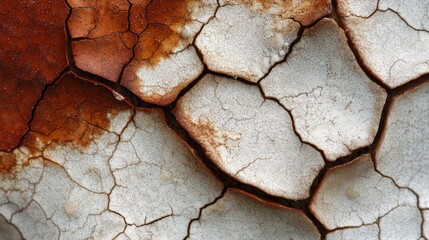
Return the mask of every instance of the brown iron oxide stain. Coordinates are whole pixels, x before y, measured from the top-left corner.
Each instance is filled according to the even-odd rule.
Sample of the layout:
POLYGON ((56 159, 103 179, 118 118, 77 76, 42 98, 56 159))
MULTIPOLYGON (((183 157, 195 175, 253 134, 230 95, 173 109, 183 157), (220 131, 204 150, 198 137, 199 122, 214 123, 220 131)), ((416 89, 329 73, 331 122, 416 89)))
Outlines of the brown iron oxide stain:
POLYGON ((115 83, 119 78, 124 65, 130 61, 133 56, 133 47, 137 41, 137 36, 129 32, 127 32, 122 34, 118 33, 95 39, 89 39, 72 42, 72 48, 76 66, 83 70, 97 75, 107 79, 115 83))
POLYGON ((72 13, 67 23, 72 37, 77 38, 81 37, 86 38, 96 38, 119 32, 124 32, 128 30, 128 17, 129 3, 125 0, 68 0, 68 2, 72 8, 72 13))
POLYGON ((72 45, 77 67, 81 69, 115 82, 118 80, 121 71, 130 60, 132 54, 125 50, 134 50, 134 58, 127 67, 123 76, 124 82, 136 79, 135 72, 140 65, 153 66, 163 59, 168 57, 171 52, 185 39, 181 36, 178 30, 191 20, 188 7, 191 0, 134 0, 130 1, 124 0, 102 0, 98 1, 82 0, 67 0, 72 8, 72 13, 68 23, 69 29, 73 38, 82 38, 91 39, 97 42, 81 41, 72 45), (112 34, 126 35, 131 33, 137 35, 139 40, 133 40, 131 48, 120 42, 112 34))
POLYGON ((12 172, 13 172, 14 169, 17 163, 17 161, 14 154, 12 153, 0 153, 0 174, 6 174, 12 172))
MULTIPOLYGON (((35 157, 40 156, 44 148, 50 145, 50 150, 54 144, 61 146, 70 145, 80 150, 85 150, 92 142, 92 140, 109 130, 111 118, 122 112, 130 109, 129 105, 122 102, 117 101, 109 90, 102 86, 96 85, 83 79, 78 77, 73 73, 69 72, 62 77, 52 86, 48 88, 43 98, 35 111, 33 120, 30 127, 30 132, 24 139, 21 146, 26 148, 30 157, 35 157)), ((0 173, 12 173, 17 161, 14 152, 8 153, 4 152, 0 152, 0 173)))
POLYGON ((68 9, 64 1, 60 0, 47 1, 43 0, 3 0, 0 4, 0 77, 1 84, 0 91, 0 150, 10 151, 18 145, 21 139, 28 130, 28 122, 33 108, 40 96, 45 84, 53 81, 68 64, 66 53, 66 33, 64 23, 67 17, 68 9))
POLYGON ((129 106, 124 103, 115 100, 111 92, 103 87, 95 85, 78 77, 72 73, 67 73, 53 86, 46 91, 45 96, 36 110, 34 119, 31 125, 31 131, 24 141, 23 145, 38 151, 43 150, 38 146, 44 147, 52 143, 60 145, 70 144, 83 150, 91 144, 93 139, 108 131, 110 126, 110 119, 123 111, 129 110, 129 106))

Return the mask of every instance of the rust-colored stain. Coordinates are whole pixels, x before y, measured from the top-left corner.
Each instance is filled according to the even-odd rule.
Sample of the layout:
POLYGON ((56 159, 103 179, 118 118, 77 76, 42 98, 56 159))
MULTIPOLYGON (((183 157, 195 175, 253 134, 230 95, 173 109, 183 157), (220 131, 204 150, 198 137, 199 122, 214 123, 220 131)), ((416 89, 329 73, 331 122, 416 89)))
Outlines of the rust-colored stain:
POLYGON ((67 23, 72 37, 75 38, 96 38, 119 32, 124 32, 128 30, 128 17, 129 3, 125 0, 99 0, 95 1, 91 0, 68 0, 68 2, 72 8, 72 13, 67 23))
POLYGON ((191 21, 189 9, 190 0, 153 0, 147 7, 146 12, 147 10, 147 28, 140 35, 139 41, 135 49, 135 62, 140 64, 149 65, 155 65, 162 59, 167 57, 182 41, 186 39, 179 34, 178 30, 191 21))
POLYGON ((35 111, 34 119, 31 125, 31 132, 24 140, 23 145, 37 152, 41 151, 40 147, 44 147, 52 143, 63 145, 71 144, 77 148, 84 149, 90 145, 93 139, 101 135, 105 130, 109 130, 111 118, 115 116, 120 112, 129 109, 128 105, 116 100, 110 91, 101 86, 97 86, 71 73, 67 73, 54 85, 46 91, 45 96, 35 111))
POLYGON ((0 6, 0 81, 2 82, 0 92, 0 150, 10 150, 15 148, 28 130, 28 123, 31 117, 32 110, 40 96, 45 84, 53 81, 68 64, 66 53, 66 33, 64 24, 68 13, 68 9, 64 1, 60 0, 45 1, 41 0, 22 0, 18 1, 2 0, 0 6))
POLYGON ((89 39, 73 42, 72 47, 75 63, 79 68, 105 78, 113 82, 118 80, 124 65, 132 59, 133 55, 133 47, 137 41, 137 36, 129 32, 127 32, 122 34, 118 33, 94 39, 89 39))
POLYGON ((170 53, 186 39, 178 31, 191 20, 189 9, 190 0, 134 0, 130 1, 124 0, 105 0, 97 1, 67 0, 72 8, 72 13, 68 23, 71 35, 74 39, 79 38, 91 39, 94 41, 79 41, 72 44, 77 67, 112 81, 117 81, 120 75, 118 69, 122 70, 131 57, 130 51, 134 50, 134 57, 126 69, 123 78, 125 82, 134 81, 137 68, 143 65, 153 66, 163 59, 168 57, 170 53), (132 33, 139 38, 129 42, 136 42, 130 47, 117 40, 117 35, 128 37, 132 33))
POLYGON ((17 161, 15 155, 12 153, 0 153, 0 174, 12 173, 17 163, 17 161))

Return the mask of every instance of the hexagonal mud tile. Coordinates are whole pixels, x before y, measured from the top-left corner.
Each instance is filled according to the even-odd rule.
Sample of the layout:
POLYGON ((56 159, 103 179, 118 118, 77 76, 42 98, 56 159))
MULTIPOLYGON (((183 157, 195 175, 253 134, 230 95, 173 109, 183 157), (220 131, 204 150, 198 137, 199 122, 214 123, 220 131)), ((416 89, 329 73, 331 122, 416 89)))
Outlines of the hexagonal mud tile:
POLYGON ((385 129, 376 152, 376 156, 377 169, 382 173, 390 177, 400 186, 409 188, 418 194, 420 207, 425 208, 429 208, 429 140, 429 82, 406 91, 406 92, 394 98, 388 117, 385 129))
POLYGON ((211 70, 228 74, 234 77, 240 77, 252 82, 256 82, 265 75, 274 64, 282 60, 289 49, 290 44, 297 38, 297 34, 300 27, 299 20, 303 24, 310 24, 318 18, 323 16, 331 11, 331 6, 329 1, 302 1, 298 2, 284 1, 255 1, 228 0, 221 1, 221 5, 218 9, 215 16, 204 27, 196 40, 196 45, 202 53, 204 61, 211 70))
POLYGON ((364 234, 369 238, 394 239, 420 239, 421 233, 422 215, 417 206, 417 198, 409 189, 398 188, 391 179, 384 177, 375 171, 370 155, 363 155, 352 162, 334 168, 329 170, 323 179, 310 205, 310 209, 321 222, 330 230, 341 229, 330 234, 332 239, 341 238, 346 239, 364 234))
POLYGON ((316 228, 303 212, 293 209, 286 208, 265 202, 261 202, 244 195, 240 192, 229 189, 221 199, 217 200, 215 204, 209 206, 203 210, 200 218, 192 223, 189 232, 189 239, 320 239, 320 235, 316 228))
POLYGON ((208 74, 180 99, 173 111, 177 119, 197 142, 201 144, 208 156, 225 172, 241 181, 255 186, 272 195, 295 199, 302 199, 309 196, 309 188, 319 171, 324 165, 322 155, 309 145, 301 143, 293 131, 291 119, 287 112, 274 101, 263 99, 258 87, 245 84, 235 80, 208 74))
POLYGON ((221 194, 222 186, 193 156, 181 142, 170 132, 160 111, 152 110, 134 110, 124 103, 117 102, 109 91, 68 73, 47 90, 35 113, 31 126, 31 132, 24 140, 22 146, 9 153, 0 152, 0 214, 18 229, 26 239, 82 239, 86 238, 101 239, 113 239, 124 231, 134 239, 151 237, 162 238, 186 236, 190 220, 197 217, 201 207, 212 201, 221 194), (132 235, 133 229, 137 229, 139 235, 132 235))
POLYGON ((414 0, 403 2, 387 0, 357 1, 359 0, 340 0, 338 3, 338 9, 341 19, 344 23, 350 37, 351 42, 354 46, 362 60, 364 65, 387 86, 394 88, 399 86, 429 72, 429 17, 426 15, 429 8, 429 2, 425 1, 414 0))
POLYGON ((275 98, 286 108, 291 111, 297 131, 304 141, 315 145, 323 151, 328 160, 333 161, 340 157, 350 154, 354 150, 371 144, 377 132, 382 110, 386 97, 385 91, 369 79, 360 68, 347 44, 347 40, 344 33, 333 20, 323 19, 310 29, 305 30, 303 36, 295 46, 287 61, 274 67, 268 76, 262 80, 261 85, 263 90, 267 96, 275 98))

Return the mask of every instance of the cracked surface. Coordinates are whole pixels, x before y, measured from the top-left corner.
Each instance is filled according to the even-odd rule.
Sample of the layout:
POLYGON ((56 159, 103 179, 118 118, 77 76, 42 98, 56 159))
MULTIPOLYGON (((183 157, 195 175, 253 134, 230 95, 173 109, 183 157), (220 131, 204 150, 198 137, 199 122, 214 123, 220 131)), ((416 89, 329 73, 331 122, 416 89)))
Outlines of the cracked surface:
POLYGON ((270 67, 277 62, 283 59, 292 41, 296 39, 300 25, 290 19, 275 19, 276 15, 273 16, 265 12, 261 12, 253 11, 244 5, 227 5, 219 8, 215 16, 203 29, 196 40, 196 45, 203 55, 204 61, 211 70, 218 71, 236 77, 240 77, 252 82, 256 82, 267 73, 270 67))
POLYGON ((296 130, 303 140, 316 146, 323 151, 328 160, 333 161, 340 157, 348 155, 354 150, 371 144, 377 132, 379 122, 386 95, 385 91, 370 80, 360 68, 347 44, 346 38, 343 32, 333 20, 324 19, 311 28, 304 31, 302 38, 296 45, 293 52, 289 56, 287 61, 276 66, 267 77, 262 80, 262 88, 267 96, 278 99, 281 104, 290 111, 294 119, 296 130))
POLYGON ((1 153, 0 158, 2 163, 11 158, 13 165, 3 169, 0 184, 0 213, 18 228, 26 239, 70 239, 75 238, 112 239, 123 231, 132 239, 139 239, 143 237, 168 238, 167 233, 172 237, 185 236, 189 220, 198 215, 199 209, 219 195, 223 186, 208 173, 179 140, 169 131, 161 112, 153 110, 137 110, 134 117, 132 109, 125 104, 115 101, 112 95, 101 87, 88 83, 69 73, 64 76, 49 89, 35 112, 35 117, 31 125, 31 132, 24 141, 24 145, 10 153, 1 153))
POLYGON ((376 238, 379 234, 381 239, 417 239, 422 235, 420 227, 422 222, 422 216, 417 205, 417 198, 410 190, 397 187, 392 180, 379 174, 374 170, 372 160, 370 155, 363 155, 352 162, 329 170, 325 176, 310 205, 310 209, 321 222, 330 230, 334 230, 338 228, 343 228, 358 227, 354 230, 347 229, 335 232, 330 236, 334 239, 340 237, 353 236, 358 237, 360 233, 367 235, 371 238, 376 238))
POLYGON ((278 206, 270 206, 244 195, 238 191, 228 190, 222 198, 216 201, 216 203, 204 209, 199 220, 192 223, 190 230, 190 239, 261 239, 269 236, 269 239, 320 239, 320 235, 316 228, 306 216, 302 212, 278 206))
POLYGON ((208 156, 223 170, 241 181, 255 186, 272 195, 295 199, 302 199, 308 197, 310 185, 324 164, 321 155, 309 145, 302 144, 293 131, 289 114, 273 101, 263 99, 257 87, 249 85, 223 77, 219 77, 208 74, 184 96, 180 100, 173 112, 181 125, 188 130, 191 136, 202 145, 208 156), (271 175, 275 171, 276 175, 271 175))
POLYGON ((256 82, 266 75, 272 66, 283 59, 288 51, 291 44, 296 38, 301 23, 306 25, 312 23, 318 18, 330 12, 331 8, 330 2, 326 1, 303 1, 299 2, 289 1, 252 1, 227 0, 221 1, 221 5, 217 11, 215 17, 210 20, 204 27, 196 40, 196 45, 204 57, 204 61, 211 70, 242 78, 251 82, 256 82))
POLYGON ((184 1, 180 0, 169 1, 165 0, 153 0, 147 6, 145 18, 147 22, 147 26, 143 32, 139 33, 139 40, 134 49, 135 57, 125 69, 122 81, 123 85, 129 89, 143 100, 148 102, 162 105, 166 105, 174 101, 180 91, 199 76, 203 70, 203 65, 197 54, 195 47, 191 44, 203 25, 213 16, 218 3, 214 0, 208 0, 200 1, 188 0, 184 1))
POLYGON ((429 134, 428 1, 356 0, 326 0, 272 0, 268 1, 232 0, 82 0, 18 1, 4 0, 0 5, 0 197, 0 239, 219 239, 429 239, 428 170, 429 134))
POLYGON ((338 0, 338 10, 342 20, 349 34, 351 43, 356 46, 356 49, 364 64, 378 79, 391 88, 397 87, 429 72, 429 33, 427 32, 429 25, 429 18, 427 14, 429 6, 429 2, 415 0, 403 2, 387 0, 358 1, 354 0, 338 0))
POLYGON ((429 179, 429 104, 429 84, 425 83, 417 88, 409 90, 403 94, 398 96, 394 99, 380 145, 377 150, 376 155, 377 170, 390 177, 399 185, 403 187, 408 187, 417 193, 419 197, 419 206, 423 208, 429 208, 429 191, 428 187, 429 179))
POLYGON ((21 139, 29 129, 27 124, 31 117, 32 109, 40 97, 45 84, 52 82, 68 63, 66 55, 66 36, 64 28, 64 23, 67 16, 67 7, 62 0, 53 0, 48 2, 39 0, 33 1, 25 0, 23 1, 3 1, 0 7, 0 50, 0 77, 1 81, 0 96, 0 137, 0 149, 9 151, 18 146, 21 139))

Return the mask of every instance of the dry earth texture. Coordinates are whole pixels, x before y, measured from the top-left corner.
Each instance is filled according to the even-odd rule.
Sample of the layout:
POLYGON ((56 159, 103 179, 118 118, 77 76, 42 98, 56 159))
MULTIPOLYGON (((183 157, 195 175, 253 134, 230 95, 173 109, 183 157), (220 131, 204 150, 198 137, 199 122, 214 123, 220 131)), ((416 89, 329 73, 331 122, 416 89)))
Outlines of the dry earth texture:
POLYGON ((146 239, 243 239, 418 240, 429 239, 429 0, 178 0, 2 0, 0 6, 0 240, 108 239, 123 240, 146 239))

